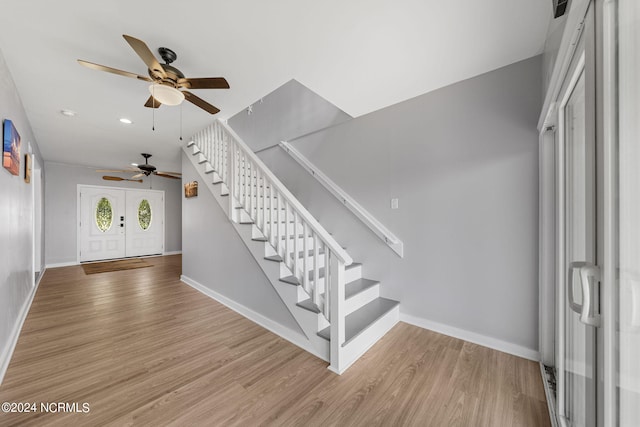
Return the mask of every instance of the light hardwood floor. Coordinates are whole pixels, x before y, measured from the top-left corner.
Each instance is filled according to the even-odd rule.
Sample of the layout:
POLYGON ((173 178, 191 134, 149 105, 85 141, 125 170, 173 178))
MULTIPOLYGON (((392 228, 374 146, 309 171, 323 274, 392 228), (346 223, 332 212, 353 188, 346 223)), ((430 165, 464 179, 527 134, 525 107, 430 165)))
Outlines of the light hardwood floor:
POLYGON ((74 402, 90 404, 89 413, 60 413, 0 414, 0 425, 94 426, 103 425, 187 425, 226 426, 234 425, 321 426, 549 426, 548 415, 538 367, 536 363, 402 323, 401 322, 341 377, 326 370, 327 364, 180 282, 181 258, 177 256, 151 258, 152 268, 87 275, 77 266, 47 270, 25 323, 17 347, 0 390, 0 402, 74 402))

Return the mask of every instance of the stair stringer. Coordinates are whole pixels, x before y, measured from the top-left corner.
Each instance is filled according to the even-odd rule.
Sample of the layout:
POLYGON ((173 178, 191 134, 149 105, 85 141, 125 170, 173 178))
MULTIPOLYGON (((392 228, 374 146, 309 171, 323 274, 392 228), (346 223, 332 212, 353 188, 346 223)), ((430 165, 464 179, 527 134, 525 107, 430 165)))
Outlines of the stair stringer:
MULTIPOLYGON (((266 245, 270 244, 252 240, 254 233, 252 224, 242 224, 234 221, 230 221, 237 233, 256 261, 304 334, 307 340, 307 346, 305 350, 328 362, 330 358, 330 343, 316 334, 322 329, 324 322, 318 317, 323 315, 314 313, 295 305, 299 302, 298 286, 281 282, 281 263, 276 263, 263 259, 268 252, 266 245)), ((229 198, 234 196, 221 194, 229 191, 224 183, 212 183, 219 180, 216 172, 210 173, 205 172, 211 167, 210 162, 200 162, 197 153, 191 153, 187 146, 183 146, 184 151, 203 182, 228 217, 230 207, 229 198)), ((301 345, 297 341, 295 345, 301 345)))

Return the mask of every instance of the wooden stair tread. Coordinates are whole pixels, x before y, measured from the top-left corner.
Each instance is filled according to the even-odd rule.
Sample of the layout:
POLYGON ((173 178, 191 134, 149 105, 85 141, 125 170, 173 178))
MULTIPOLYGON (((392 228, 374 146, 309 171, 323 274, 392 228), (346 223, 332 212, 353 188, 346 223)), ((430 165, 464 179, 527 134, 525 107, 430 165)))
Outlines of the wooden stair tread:
MULTIPOLYGON (((368 328, 376 321, 399 305, 399 302, 381 297, 377 298, 345 317, 345 343, 342 345, 345 346, 368 328)), ((318 336, 330 341, 330 326, 318 332, 318 336)))

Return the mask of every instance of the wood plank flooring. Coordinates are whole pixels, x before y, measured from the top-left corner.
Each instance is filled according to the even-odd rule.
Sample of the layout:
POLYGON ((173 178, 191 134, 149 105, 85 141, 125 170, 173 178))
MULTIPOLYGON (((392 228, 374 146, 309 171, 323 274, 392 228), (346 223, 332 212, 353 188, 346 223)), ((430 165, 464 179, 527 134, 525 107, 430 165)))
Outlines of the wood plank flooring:
POLYGON ((532 362, 402 323, 401 322, 341 377, 326 370, 327 364, 180 282, 181 259, 178 255, 153 258, 151 268, 86 275, 79 266, 47 270, 24 326, 12 360, 0 390, 0 402, 66 402, 89 403, 89 413, 0 413, 0 425, 93 426, 107 425, 300 426, 550 426, 538 365, 532 362))

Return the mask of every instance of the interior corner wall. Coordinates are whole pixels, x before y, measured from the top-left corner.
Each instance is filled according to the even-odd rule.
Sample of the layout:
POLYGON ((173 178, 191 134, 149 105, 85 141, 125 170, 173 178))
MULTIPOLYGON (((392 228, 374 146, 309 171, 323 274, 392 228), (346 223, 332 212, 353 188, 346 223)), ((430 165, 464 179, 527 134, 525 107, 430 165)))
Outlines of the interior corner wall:
MULTIPOLYGON (((205 185, 200 185, 197 197, 187 199, 182 196, 182 216, 183 220, 182 231, 183 244, 182 261, 182 274, 201 285, 293 331, 304 334, 264 273, 236 231, 223 210, 205 185)), ((182 162, 183 182, 199 181, 201 178, 183 151, 182 162)))
POLYGON ((181 233, 182 214, 181 207, 181 181, 159 177, 144 178, 144 183, 121 181, 104 181, 98 173, 92 168, 83 166, 46 162, 45 166, 47 171, 47 188, 45 192, 45 231, 46 235, 45 260, 48 266, 77 263, 77 184, 124 188, 146 189, 163 190, 165 194, 165 252, 175 252, 180 251, 182 242, 181 233))
POLYGON ((352 117, 296 80, 290 80, 252 105, 250 115, 246 109, 236 114, 228 120, 229 124, 252 150, 257 152, 302 135, 344 122, 352 117))
POLYGON ((34 224, 33 181, 29 184, 24 181, 25 164, 24 155, 30 152, 42 165, 42 159, 28 119, 9 70, 0 52, 0 120, 11 119, 21 137, 19 176, 13 176, 7 169, 0 167, 0 240, 0 382, 6 367, 23 318, 28 308, 28 304, 33 293, 35 276, 33 262, 34 240, 34 224))
POLYGON ((401 301, 401 314, 421 325, 437 325, 441 331, 463 331, 467 336, 484 337, 481 341, 506 343, 515 353, 534 358, 538 348, 538 139, 536 125, 542 102, 542 59, 537 56, 420 96, 293 141, 293 145, 404 242, 404 258, 400 259, 281 149, 277 147, 259 153, 263 160, 349 253, 355 261, 363 263, 363 276, 382 281, 382 295, 401 301), (399 198, 399 210, 390 209, 391 198, 399 198))

